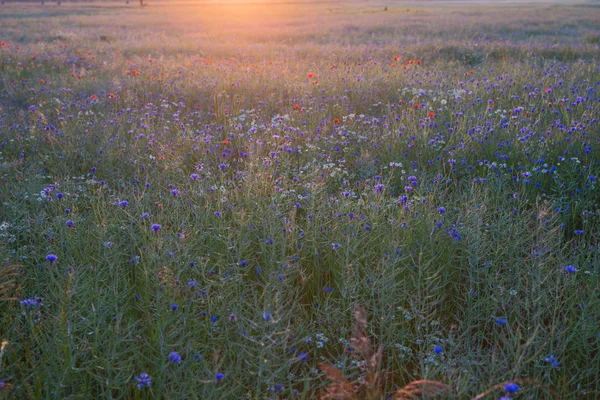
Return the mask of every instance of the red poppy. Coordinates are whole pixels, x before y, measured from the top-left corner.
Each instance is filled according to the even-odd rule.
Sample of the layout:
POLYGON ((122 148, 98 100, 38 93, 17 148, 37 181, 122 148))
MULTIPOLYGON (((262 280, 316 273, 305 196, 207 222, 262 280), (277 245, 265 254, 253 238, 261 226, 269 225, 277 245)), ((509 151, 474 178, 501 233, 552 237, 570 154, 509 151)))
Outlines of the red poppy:
POLYGON ((435 115, 433 112, 429 112, 428 114, 428 118, 432 119, 433 117, 434 119, 435 115))
POLYGON ((138 75, 138 71, 135 69, 134 68, 131 72, 133 76, 137 76, 138 75))
POLYGON ((112 93, 111 93, 107 96, 111 99, 114 99, 115 97, 116 96, 112 93))
POLYGON ((417 103, 415 103, 414 106, 415 109, 418 109, 419 108, 419 104, 417 103))
POLYGON ((417 65, 421 65, 422 61, 421 63, 421 60, 417 60, 416 64, 417 62, 417 65))
POLYGON ((311 72, 307 74, 307 77, 310 79, 314 77, 315 75, 315 74, 311 72))
POLYGON ((230 142, 226 139, 222 141, 223 144, 228 145, 229 143, 230 142))
POLYGON ((543 90, 547 93, 551 92, 551 88, 547 87, 543 90))
POLYGON ((94 100, 96 100, 97 96, 96 95, 92 95, 91 98, 92 102, 94 100))
POLYGON ((3 42, 1 42, 1 46, 4 47, 6 46, 6 44, 3 40, 3 42))
POLYGON ((45 80, 44 79, 40 79, 40 83, 43 84, 45 84, 45 80))
POLYGON ((294 110, 298 110, 297 111, 301 110, 301 106, 300 105, 296 103, 294 106, 294 110))
POLYGON ((339 124, 339 122, 340 122, 338 118, 334 118, 333 123, 335 124, 339 124))

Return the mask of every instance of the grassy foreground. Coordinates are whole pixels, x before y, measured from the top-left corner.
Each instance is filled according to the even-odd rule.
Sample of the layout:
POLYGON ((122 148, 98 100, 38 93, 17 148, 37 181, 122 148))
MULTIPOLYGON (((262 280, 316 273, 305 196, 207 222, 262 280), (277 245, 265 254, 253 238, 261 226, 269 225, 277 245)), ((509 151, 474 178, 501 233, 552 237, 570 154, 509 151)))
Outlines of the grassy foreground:
POLYGON ((4 4, 0 13, 0 398, 223 398, 410 398, 414 396, 463 399, 477 396, 531 399, 600 397, 600 193, 600 64, 599 3, 499 3, 492 7, 479 2, 185 3, 151 3, 145 8, 122 3, 4 4))

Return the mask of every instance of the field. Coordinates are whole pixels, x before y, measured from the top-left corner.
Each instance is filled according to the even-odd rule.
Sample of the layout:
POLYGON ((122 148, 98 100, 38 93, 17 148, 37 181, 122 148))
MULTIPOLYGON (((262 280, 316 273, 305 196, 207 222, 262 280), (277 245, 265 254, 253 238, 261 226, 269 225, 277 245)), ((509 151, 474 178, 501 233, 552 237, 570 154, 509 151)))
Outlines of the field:
POLYGON ((147 1, 147 5, 116 3, 5 3, 0 10, 0 398, 223 399, 393 399, 430 398, 596 399, 600 397, 600 59, 600 2, 505 1, 167 2, 147 1))

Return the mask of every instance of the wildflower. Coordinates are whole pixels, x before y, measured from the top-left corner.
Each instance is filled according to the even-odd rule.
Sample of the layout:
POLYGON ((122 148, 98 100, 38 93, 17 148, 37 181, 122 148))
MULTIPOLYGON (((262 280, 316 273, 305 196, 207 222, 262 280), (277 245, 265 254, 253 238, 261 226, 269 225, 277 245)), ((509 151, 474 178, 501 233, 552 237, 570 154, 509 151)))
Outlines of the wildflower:
POLYGON ((437 345, 434 346, 434 351, 436 354, 440 354, 443 353, 443 348, 441 346, 437 345))
POLYGON ((63 194, 62 193, 57 193, 56 197, 60 200, 61 198, 62 200, 63 194))
POLYGON ((583 234, 584 232, 584 230, 574 230, 574 234, 579 236, 583 234))
POLYGON ((195 281, 193 280, 188 282, 188 285, 190 288, 194 288, 199 284, 195 281))
POLYGON ((56 261, 58 257, 56 255, 52 254, 48 254, 46 257, 46 260, 50 262, 51 264, 56 261))
POLYGON ((153 224, 151 228, 152 228, 152 229, 155 233, 159 231, 160 231, 161 227, 161 225, 159 224, 153 224))
MULTIPOLYGON (((4 390, 6 386, 6 383, 2 380, 0 380, 0 391, 4 390)), ((2 42, 3 47, 4 46, 4 42, 2 42)))
POLYGON ((334 288, 332 287, 324 287, 323 291, 324 290, 326 292, 333 292, 334 290, 334 288))
POLYGON ((172 362, 176 364, 180 364, 181 362, 181 356, 176 352, 170 352, 168 357, 170 362, 172 362))
POLYGON ((111 93, 108 95, 109 99, 114 99, 115 97, 116 96, 112 93, 111 93))
POLYGON ((446 211, 445 207, 440 207, 439 206, 438 211, 440 214, 444 214, 446 211))
POLYGON ((177 311, 179 308, 180 307, 176 304, 172 304, 171 306, 171 310, 173 311, 177 311))
POLYGON ((308 355, 306 353, 302 352, 300 354, 299 352, 298 359, 300 359, 302 362, 306 362, 308 359, 308 355))
POLYGON ((221 382, 224 378, 224 374, 220 372, 217 372, 215 375, 215 379, 217 383, 221 382))
POLYGON ((171 193, 175 198, 179 193, 180 192, 176 189, 173 189, 172 191, 171 189, 171 193))
POLYGON ((212 323, 216 323, 218 321, 218 317, 216 316, 212 316, 211 315, 210 320, 212 323))
POLYGON ((271 319, 271 314, 267 312, 263 312, 262 315, 263 320, 268 321, 271 319))
POLYGON ((240 267, 241 265, 242 267, 247 265, 247 261, 243 260, 242 259, 239 263, 240 267))
POLYGON ((543 361, 551 364, 554 368, 558 368, 559 367, 559 363, 553 354, 543 359, 543 361))
POLYGON ((504 386, 504 390, 509 393, 514 393, 518 391, 519 389, 519 385, 515 383, 511 382, 509 383, 508 383, 504 386))
POLYGON ((568 274, 574 273, 577 272, 577 268, 575 266, 571 265, 568 265, 564 268, 564 272, 568 274))
POLYGON ((195 173, 194 173, 190 175, 190 178, 193 180, 197 180, 199 177, 199 175, 195 173))
POLYGON ((138 75, 138 71, 134 69, 133 70, 132 68, 131 73, 134 77, 138 75))
POLYGON ((340 122, 338 118, 334 118, 333 123, 336 125, 340 123, 338 122, 340 122))
POLYGON ((504 318, 497 318, 495 323, 496 323, 497 326, 503 326, 507 324, 507 320, 504 318))
POLYGON ((123 201, 120 202, 120 205, 124 208, 126 208, 128 205, 128 201, 123 200, 123 201))
POLYGON ((435 116, 436 115, 432 112, 429 112, 428 114, 428 118, 433 119, 435 116))
POLYGON ((66 221, 66 226, 68 227, 72 227, 74 224, 75 223, 71 220, 67 220, 69 221, 66 221))
POLYGON ((216 217, 220 217, 221 215, 222 214, 218 211, 215 211, 214 214, 216 217))
POLYGON ((311 72, 307 74, 307 78, 310 79, 311 79, 316 75, 312 72, 311 72))
POLYGON ((138 389, 141 389, 145 387, 149 387, 151 385, 152 377, 147 374, 148 373, 142 372, 139 376, 135 376, 135 380, 137 381, 137 385, 138 389))
POLYGON ((340 248, 340 244, 336 243, 332 243, 332 249, 335 249, 333 250, 340 248))
POLYGON ((67 209, 64 210, 66 214, 68 214, 72 211, 71 210, 67 208, 67 209))
POLYGON ((237 317, 233 312, 228 318, 231 323, 235 323, 237 321, 237 317))

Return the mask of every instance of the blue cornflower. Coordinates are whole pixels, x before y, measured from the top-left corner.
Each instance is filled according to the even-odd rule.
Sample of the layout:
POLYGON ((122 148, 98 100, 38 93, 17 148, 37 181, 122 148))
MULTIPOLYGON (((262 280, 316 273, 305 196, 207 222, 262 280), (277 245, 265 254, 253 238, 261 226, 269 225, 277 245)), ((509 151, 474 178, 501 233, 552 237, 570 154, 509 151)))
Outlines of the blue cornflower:
POLYGON ((57 260, 58 257, 56 255, 52 254, 49 254, 46 256, 46 260, 50 262, 51 263, 52 263, 57 260))
POLYGON ((158 232, 161 228, 161 225, 159 224, 153 224, 152 227, 151 227, 154 232, 158 232))
POLYGON ((0 380, 0 391, 5 389, 6 385, 6 383, 2 380, 0 380))
POLYGON ((120 202, 120 205, 124 208, 128 206, 128 201, 124 200, 120 202))
POLYGON ((210 319, 211 322, 216 323, 218 321, 218 317, 216 316, 211 316, 210 319))
POLYGON ((507 320, 504 318, 497 318, 495 323, 496 323, 497 326, 503 326, 507 324, 507 320))
POLYGON ((137 385, 138 389, 141 389, 145 387, 149 387, 151 385, 152 377, 147 374, 148 373, 142 372, 139 376, 135 376, 135 380, 137 381, 137 385))
POLYGON ((332 287, 324 287, 324 289, 323 290, 327 292, 333 292, 334 290, 334 288, 332 287))
POLYGON ((434 346, 434 351, 436 354, 440 354, 443 353, 443 348, 441 346, 437 345, 434 346))
POLYGON ((348 218, 350 219, 354 219, 355 215, 353 212, 351 212, 348 214, 348 218))
POLYGON ((556 359, 554 355, 549 355, 549 356, 543 359, 543 361, 544 361, 551 364, 553 367, 557 368, 559 367, 559 363, 557 359, 556 359))
POLYGON ((194 173, 190 175, 190 178, 193 180, 197 180, 199 177, 199 175, 195 173, 194 173))
POLYGON ((171 310, 173 311, 177 311, 179 308, 180 307, 176 304, 172 304, 171 306, 171 310))
POLYGON ((514 393, 518 391, 519 389, 519 385, 515 383, 511 382, 509 383, 508 383, 504 386, 504 390, 509 393, 514 393))
POLYGON ((366 225, 365 228, 366 231, 370 232, 371 231, 371 227, 368 225, 366 225))
POLYGON ((332 249, 335 249, 333 250, 340 248, 340 244, 336 243, 332 243, 332 249))
POLYGON ((64 210, 66 214, 68 214, 72 211, 68 208, 67 208, 64 210))
POLYGON ((66 226, 68 227, 72 227, 74 224, 75 223, 71 220, 67 220, 69 221, 66 221, 66 226))
POLYGON ((444 214, 446 211, 445 207, 440 207, 439 206, 438 211, 440 214, 444 214))
POLYGON ((242 259, 239 263, 240 267, 241 265, 242 267, 247 265, 247 261, 243 260, 242 259))
POLYGON ((271 314, 267 312, 263 312, 262 315, 263 320, 268 321, 271 319, 271 314))
POLYGON ((268 245, 272 245, 274 243, 274 239, 273 238, 269 238, 265 240, 265 243, 268 245))
POLYGON ((574 234, 580 236, 578 235, 582 235, 584 232, 584 230, 574 230, 574 234))
POLYGON ((176 352, 170 352, 168 357, 170 362, 177 363, 175 364, 180 364, 182 360, 181 361, 181 356, 176 352))
POLYGON ((235 323, 237 321, 237 317, 233 312, 228 318, 230 322, 235 323))
POLYGON ((198 284, 196 281, 192 280, 188 282, 188 286, 191 288, 195 288, 198 284))
POLYGON ((306 353, 302 352, 300 353, 299 353, 298 357, 301 361, 306 362, 308 359, 308 355, 306 353))
POLYGON ((577 272, 577 268, 575 266, 571 265, 567 265, 564 269, 565 272, 569 274, 577 272))
POLYGON ((63 195, 62 193, 57 193, 56 197, 59 199, 62 199, 63 195))
POLYGON ((216 217, 220 217, 221 215, 222 214, 218 211, 215 211, 214 214, 216 217))
POLYGON ((220 372, 217 372, 215 375, 215 379, 217 383, 221 382, 224 378, 224 374, 220 372))

